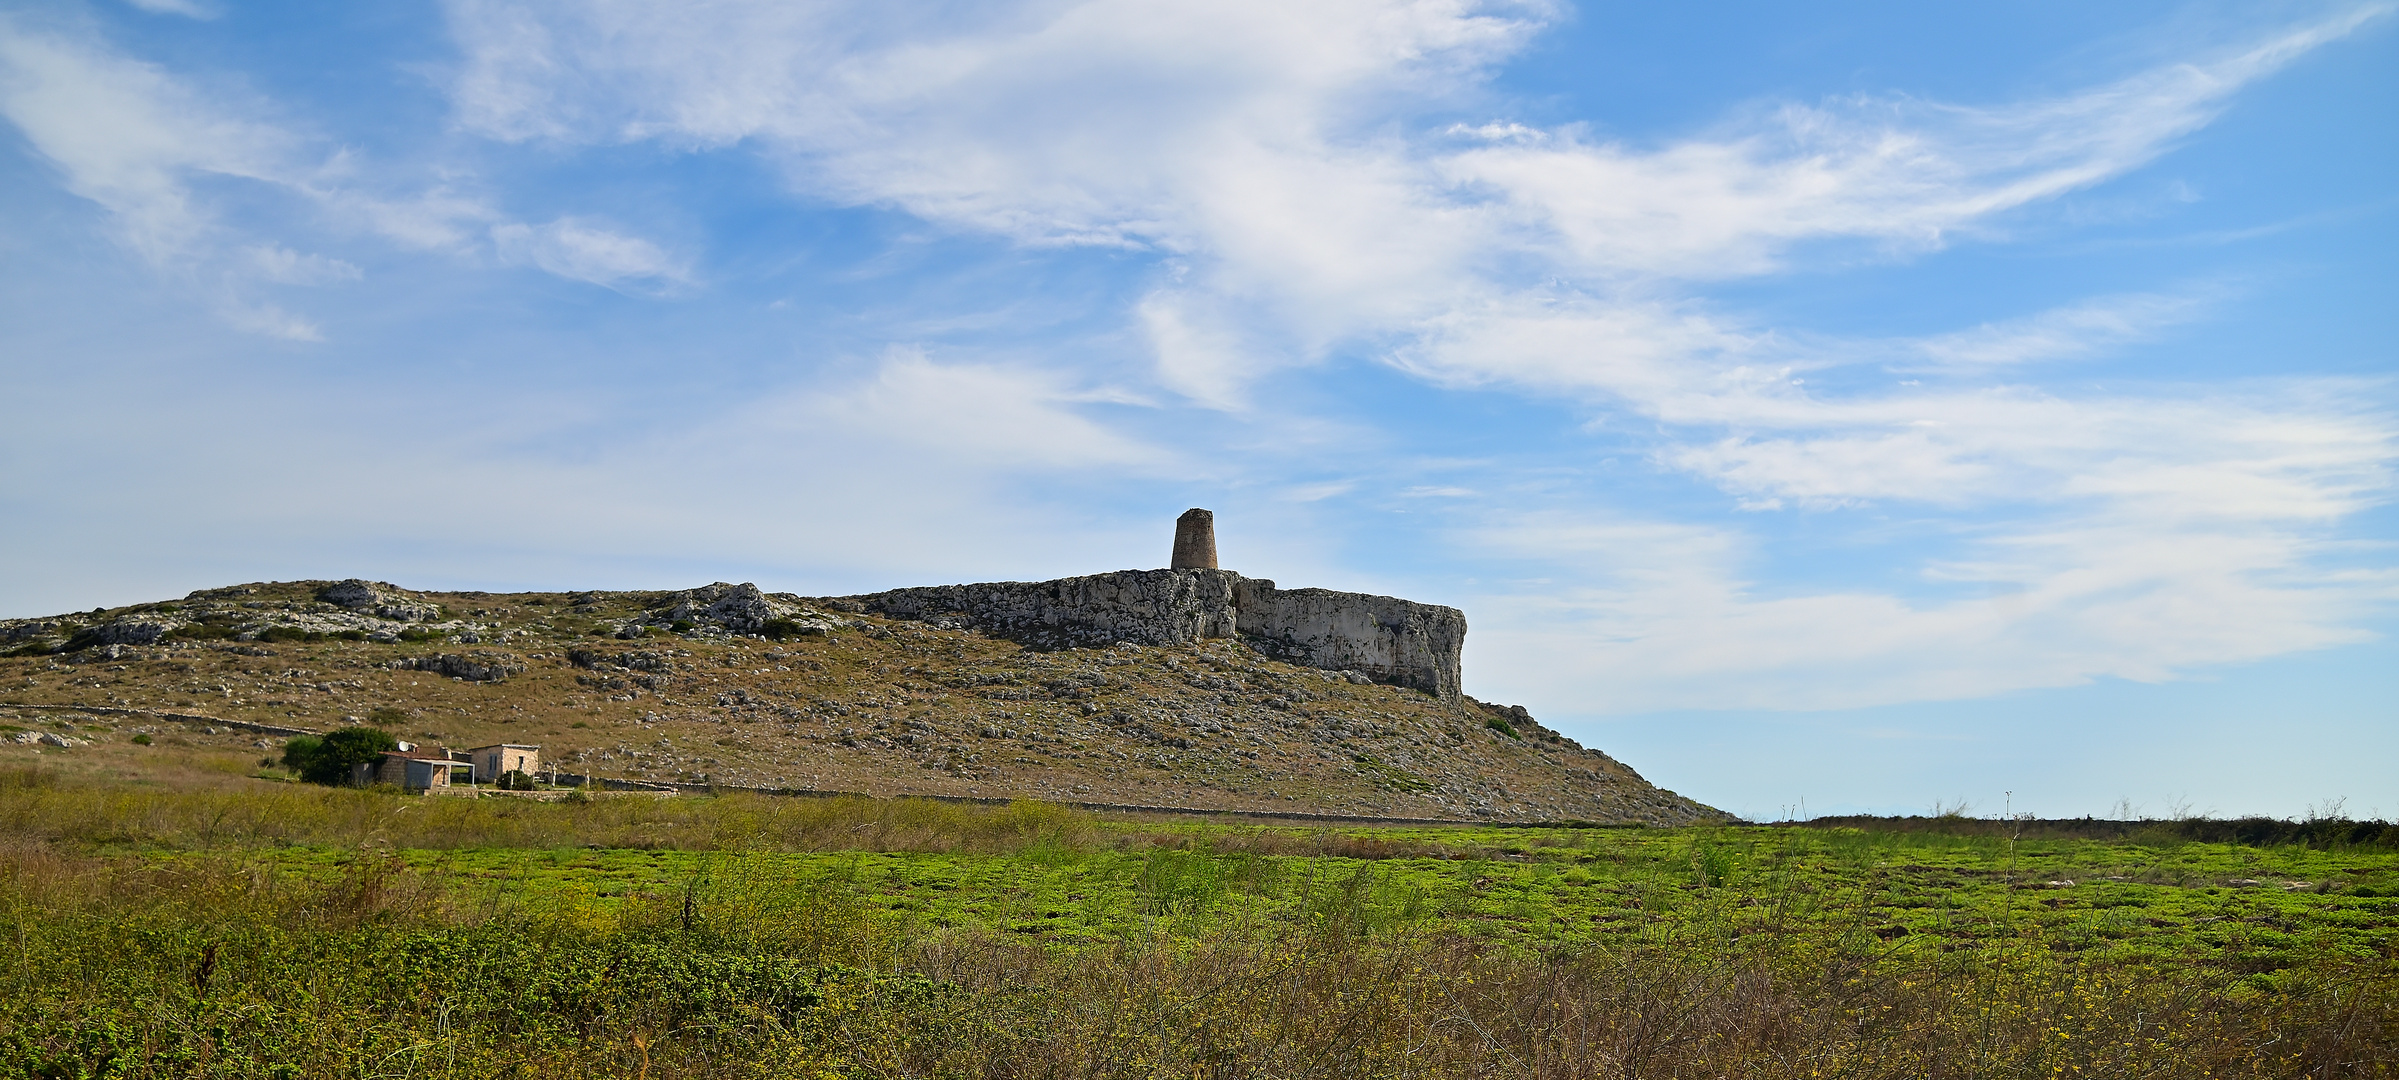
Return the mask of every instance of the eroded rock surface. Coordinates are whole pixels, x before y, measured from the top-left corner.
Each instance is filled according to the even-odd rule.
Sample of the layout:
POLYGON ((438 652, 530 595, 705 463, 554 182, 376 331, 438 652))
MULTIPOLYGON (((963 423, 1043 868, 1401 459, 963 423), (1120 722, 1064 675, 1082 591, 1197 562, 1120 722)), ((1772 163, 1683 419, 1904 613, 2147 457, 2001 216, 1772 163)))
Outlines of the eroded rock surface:
POLYGON ((525 672, 525 661, 513 654, 496 650, 472 650, 461 654, 441 654, 395 661, 391 666, 396 669, 425 671, 472 682, 494 682, 525 672))
POLYGON ((1313 588, 1282 590, 1270 580, 1238 578, 1235 602, 1239 633, 1269 655, 1286 662, 1331 670, 1364 672, 1379 681, 1416 688, 1449 701, 1459 696, 1462 648, 1467 626, 1461 610, 1388 597, 1313 588))
POLYGON ((778 630, 777 635, 826 633, 838 628, 841 621, 805 606, 797 597, 786 594, 767 594, 751 583, 733 584, 720 582, 699 588, 680 591, 627 626, 621 636, 634 637, 643 627, 685 627, 745 635, 778 630))
POLYGON ((1179 645, 1210 638, 1244 637, 1278 660, 1331 670, 1361 672, 1379 682, 1412 687, 1451 701, 1458 696, 1465 618, 1458 609, 1381 596, 1316 589, 1279 590, 1273 582, 1219 569, 1131 570, 1038 582, 1002 582, 911 588, 838 599, 859 611, 926 622, 949 628, 968 628, 1042 647, 1098 647, 1124 642, 1145 645, 1179 645))
POLYGON ((431 621, 441 618, 439 605, 424 601, 395 586, 356 579, 349 579, 325 586, 316 593, 316 600, 346 609, 396 621, 431 621))
POLYGON ((859 611, 931 623, 950 629, 972 629, 1042 647, 1100 647, 1121 642, 1154 645, 1186 644, 1205 638, 1230 637, 1236 633, 1232 581, 1238 576, 1221 570, 1126 571, 1037 582, 1001 582, 908 588, 839 599, 859 611))

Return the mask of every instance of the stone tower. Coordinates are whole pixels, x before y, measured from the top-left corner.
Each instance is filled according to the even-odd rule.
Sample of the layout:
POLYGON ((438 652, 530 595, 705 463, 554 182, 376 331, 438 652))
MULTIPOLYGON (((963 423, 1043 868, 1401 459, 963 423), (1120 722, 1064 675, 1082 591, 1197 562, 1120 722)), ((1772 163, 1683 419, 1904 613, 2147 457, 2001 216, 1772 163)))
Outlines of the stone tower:
POLYGON ((1177 519, 1170 569, 1219 569, 1213 527, 1213 514, 1210 510, 1194 508, 1186 511, 1177 519))

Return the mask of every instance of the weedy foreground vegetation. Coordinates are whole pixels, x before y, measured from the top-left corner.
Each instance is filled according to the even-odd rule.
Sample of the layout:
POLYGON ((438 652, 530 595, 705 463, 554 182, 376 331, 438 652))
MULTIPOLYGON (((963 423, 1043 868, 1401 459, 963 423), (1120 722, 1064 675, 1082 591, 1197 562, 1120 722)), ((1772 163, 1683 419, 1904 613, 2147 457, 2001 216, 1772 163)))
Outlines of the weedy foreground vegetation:
POLYGON ((2399 850, 2386 830, 2300 832, 2275 845, 2192 842, 2164 827, 2101 840, 1975 828, 1267 828, 1096 816, 1040 804, 980 807, 905 800, 610 796, 572 802, 441 799, 283 785, 169 791, 17 771, 0 778, 0 1074, 41 1076, 1230 1077, 2390 1077, 2399 1043, 2399 850))

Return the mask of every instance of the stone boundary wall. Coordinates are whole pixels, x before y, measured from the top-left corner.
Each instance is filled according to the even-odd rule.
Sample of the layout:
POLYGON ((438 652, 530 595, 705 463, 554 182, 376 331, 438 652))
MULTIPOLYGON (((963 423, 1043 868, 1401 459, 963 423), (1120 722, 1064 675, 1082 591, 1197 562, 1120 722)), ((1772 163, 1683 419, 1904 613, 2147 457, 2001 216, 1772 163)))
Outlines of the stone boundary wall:
POLYGON ((46 704, 25 704, 0 702, 0 708, 80 712, 114 715, 147 716, 176 721, 202 723, 278 736, 318 736, 325 733, 316 730, 272 725, 194 714, 128 707, 46 704))
POLYGON ((1242 637, 1277 660, 1329 670, 1358 671, 1384 683, 1411 687, 1453 702, 1458 700, 1465 617, 1458 609, 1381 596, 1320 589, 1278 589, 1273 582, 1219 569, 1131 570, 1038 582, 1001 582, 909 588, 832 599, 829 606, 958 629, 972 629, 1039 647, 1098 647, 1123 642, 1147 645, 1185 645, 1204 639, 1242 637))

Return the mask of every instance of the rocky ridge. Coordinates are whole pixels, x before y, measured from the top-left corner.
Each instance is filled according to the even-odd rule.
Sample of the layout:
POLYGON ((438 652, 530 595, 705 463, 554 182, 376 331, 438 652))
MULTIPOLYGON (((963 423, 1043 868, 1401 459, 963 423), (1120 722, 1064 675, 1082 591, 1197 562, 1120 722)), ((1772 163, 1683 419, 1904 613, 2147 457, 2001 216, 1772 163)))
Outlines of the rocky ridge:
POLYGON ((1460 660, 1467 622, 1458 609, 1382 596, 1317 589, 1279 589, 1274 582, 1219 569, 1128 570, 1040 582, 1004 582, 910 588, 830 600, 842 608, 975 630, 1044 648, 1105 646, 1121 643, 1168 646, 1214 639, 1241 639, 1264 654, 1296 665, 1363 674, 1375 681, 1414 688, 1451 701, 1461 692, 1460 660))
MULTIPOLYGON (((419 593, 366 582, 294 582, 205 590, 179 601, 46 619, 0 621, 0 703, 137 707, 253 725, 318 728, 374 721, 409 739, 450 745, 533 741, 568 771, 664 783, 988 797, 1383 817, 1684 823, 1723 815, 1649 784, 1630 768, 1537 723, 1526 711, 1399 683, 1388 670, 1303 666, 1278 657, 1280 642, 1237 633, 1077 646, 1040 619, 1012 626, 969 591, 905 611, 898 595, 814 599, 722 583, 680 592, 537 594, 419 593), (165 626, 157 635, 94 631, 139 624, 165 626)), ((0 752, 139 761, 180 740, 230 740, 223 752, 272 757, 255 730, 203 737, 158 726, 158 746, 130 746, 131 720, 93 716, 74 731, 92 747, 0 746, 0 752)), ((1234 595, 1249 579, 1213 578, 1234 595)))

